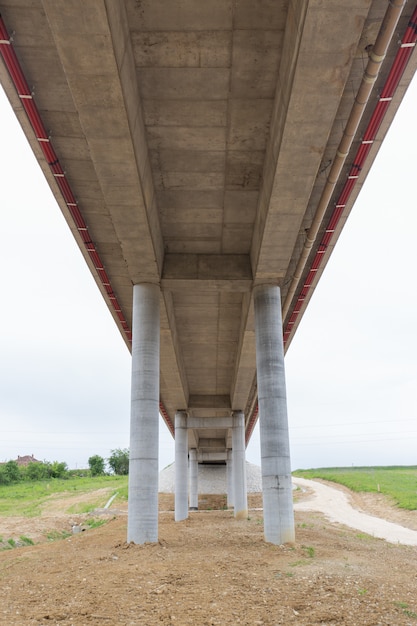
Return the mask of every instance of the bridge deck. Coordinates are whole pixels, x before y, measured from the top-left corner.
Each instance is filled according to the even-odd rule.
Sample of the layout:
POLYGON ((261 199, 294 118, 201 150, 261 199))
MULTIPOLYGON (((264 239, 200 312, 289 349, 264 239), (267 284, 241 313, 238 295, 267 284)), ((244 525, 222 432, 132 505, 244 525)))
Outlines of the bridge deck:
POLYGON ((416 67, 417 59, 411 47, 399 47, 402 37, 415 42, 415 27, 406 29, 414 8, 407 3, 390 40, 367 104, 358 119, 348 151, 340 157, 340 145, 389 3, 365 0, 353 2, 272 2, 268 0, 187 0, 178 4, 169 0, 114 1, 0 0, 2 20, 0 79, 83 254, 126 342, 131 343, 132 285, 148 281, 161 286, 161 410, 171 429, 176 409, 187 409, 191 417, 211 419, 212 428, 190 428, 189 445, 211 458, 231 447, 231 431, 224 419, 234 410, 244 410, 248 437, 256 418, 257 393, 252 289, 258 284, 271 283, 281 286, 285 342, 289 344, 416 67), (337 160, 341 165, 334 180, 329 175, 337 160))

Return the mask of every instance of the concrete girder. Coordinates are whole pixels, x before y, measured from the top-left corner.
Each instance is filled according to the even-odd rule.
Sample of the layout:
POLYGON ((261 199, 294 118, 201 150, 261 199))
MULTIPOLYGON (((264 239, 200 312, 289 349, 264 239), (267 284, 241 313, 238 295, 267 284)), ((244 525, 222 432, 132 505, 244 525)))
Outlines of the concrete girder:
POLYGON ((82 0, 72 0, 64 3, 51 0, 43 0, 43 6, 54 35, 55 43, 87 143, 103 202, 109 214, 133 284, 144 282, 158 282, 162 271, 163 245, 145 136, 145 129, 141 113, 140 100, 125 8, 122 2, 95 2, 94 7, 94 21, 88 19, 89 12, 82 0), (111 83, 112 97, 118 104, 103 106, 103 97, 98 98, 97 87, 94 83, 95 76, 107 76, 111 83), (141 254, 137 249, 137 241, 141 241, 141 254))

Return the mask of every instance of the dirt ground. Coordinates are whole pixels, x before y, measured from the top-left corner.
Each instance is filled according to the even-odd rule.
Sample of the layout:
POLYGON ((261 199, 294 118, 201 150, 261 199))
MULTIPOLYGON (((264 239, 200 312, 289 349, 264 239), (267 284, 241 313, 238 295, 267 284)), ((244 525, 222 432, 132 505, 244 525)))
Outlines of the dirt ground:
MULTIPOLYGON (((330 524, 321 514, 296 512, 296 541, 294 545, 274 546, 263 541, 262 518, 260 495, 251 495, 249 519, 236 522, 231 511, 215 509, 224 505, 224 497, 200 496, 200 510, 183 522, 174 523, 172 495, 160 495, 159 543, 140 546, 126 544, 126 509, 94 516, 106 523, 54 542, 46 538, 69 534, 73 525, 86 528, 87 516, 65 515, 65 498, 49 504, 44 516, 30 520, 19 518, 0 518, 0 533, 4 540, 10 537, 18 540, 23 535, 41 543, 0 551, 0 625, 62 625, 192 625, 198 626, 229 625, 326 625, 343 624, 348 626, 417 625, 417 548, 391 544, 337 524, 330 524)), ((416 529, 416 513, 395 510, 381 495, 353 496, 355 507, 416 529)), ((297 492, 295 498, 308 498, 310 494, 297 492)))

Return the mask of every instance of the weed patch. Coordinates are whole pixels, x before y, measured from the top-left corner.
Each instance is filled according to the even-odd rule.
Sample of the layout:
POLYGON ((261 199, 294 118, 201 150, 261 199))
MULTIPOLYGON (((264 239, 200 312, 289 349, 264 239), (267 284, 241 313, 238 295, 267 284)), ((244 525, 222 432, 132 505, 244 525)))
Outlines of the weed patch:
POLYGON ((21 540, 19 541, 25 545, 34 545, 34 541, 30 538, 26 536, 22 535, 21 535, 19 539, 21 540))
POLYGON ((315 554, 315 548, 311 546, 302 546, 302 548, 306 553, 309 558, 314 558, 315 554))
POLYGON ((63 530, 63 531, 52 530, 45 534, 49 542, 50 541, 55 541, 63 539, 65 539, 71 536, 71 533, 67 531, 63 530))
POLYGON ((96 519, 90 519, 86 521, 86 524, 90 529, 97 528, 105 524, 107 520, 103 519, 98 519, 94 518, 96 519))

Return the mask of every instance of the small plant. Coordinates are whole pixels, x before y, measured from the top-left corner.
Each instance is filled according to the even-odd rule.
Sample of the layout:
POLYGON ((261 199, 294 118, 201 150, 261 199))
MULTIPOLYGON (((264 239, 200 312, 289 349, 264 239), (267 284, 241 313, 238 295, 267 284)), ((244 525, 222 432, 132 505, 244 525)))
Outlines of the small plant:
POLYGON ((60 532, 56 530, 52 530, 54 531, 49 531, 46 535, 48 541, 54 541, 68 538, 72 534, 64 530, 60 532))
POLYGON ((359 589, 358 590, 359 595, 365 595, 367 593, 367 589, 363 588, 359 589))
POLYGON ((308 563, 305 559, 301 559, 288 564, 291 567, 295 567, 303 565, 305 565, 308 563))
POLYGON ((21 537, 20 535, 20 541, 25 545, 34 545, 34 541, 30 538, 26 536, 22 535, 21 537))
POLYGON ((94 519, 92 518, 86 521, 86 523, 90 529, 97 528, 105 524, 107 520, 103 519, 94 519))
POLYGON ((359 539, 365 541, 371 541, 375 539, 375 537, 366 533, 357 533, 355 536, 359 539))
POLYGON ((302 546, 302 548, 307 554, 309 558, 314 558, 315 554, 315 548, 311 546, 302 546))

